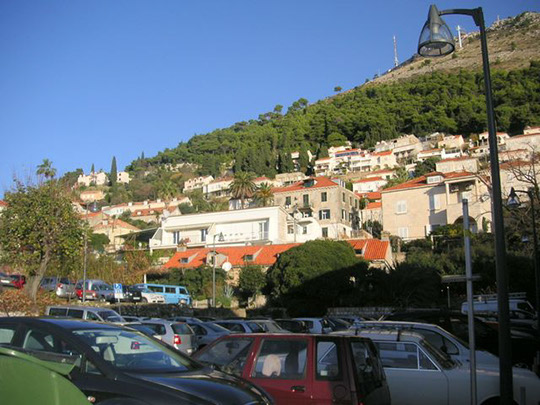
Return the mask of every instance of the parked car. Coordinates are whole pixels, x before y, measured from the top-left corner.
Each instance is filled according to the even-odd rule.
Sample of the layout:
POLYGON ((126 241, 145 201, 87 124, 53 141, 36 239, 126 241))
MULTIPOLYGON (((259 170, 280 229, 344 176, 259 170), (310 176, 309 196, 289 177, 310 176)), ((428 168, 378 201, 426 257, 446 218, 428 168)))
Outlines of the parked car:
POLYGON ((273 320, 269 319, 262 319, 258 320, 253 320, 260 326, 261 326, 264 331, 264 332, 273 333, 281 333, 288 332, 288 331, 283 329, 278 323, 273 320))
POLYGON ((177 316, 169 318, 168 319, 168 320, 182 322, 194 323, 195 322, 203 322, 200 318, 196 317, 182 316, 177 316))
POLYGON ((211 343, 222 336, 229 335, 231 332, 227 329, 212 322, 188 322, 187 323, 191 328, 194 332, 198 350, 207 345, 211 343))
POLYGON ((326 318, 311 318, 306 317, 302 318, 294 318, 295 320, 299 320, 304 322, 308 328, 310 333, 315 333, 320 334, 331 333, 332 329, 331 325, 326 318))
POLYGON ((154 330, 155 334, 159 336, 160 340, 174 348, 187 354, 190 355, 197 349, 197 340, 192 329, 185 323, 170 321, 159 319, 141 320, 141 324, 154 330))
MULTIPOLYGON (((436 324, 457 337, 464 341, 468 341, 468 317, 456 311, 440 310, 434 310, 432 311, 420 311, 400 312, 384 316, 384 320, 390 320, 409 321, 436 324)), ((539 340, 526 334, 517 334, 513 331, 511 336, 512 352, 512 363, 515 365, 524 366, 531 368, 533 364, 535 356, 539 346, 539 340)), ((478 318, 474 319, 476 348, 479 350, 484 350, 498 356, 498 331, 478 318)))
POLYGON ((143 320, 143 317, 134 316, 128 315, 123 315, 122 317, 124 318, 126 322, 139 322, 143 320))
POLYGON ((263 333, 264 331, 263 327, 260 326, 257 321, 237 319, 228 319, 224 320, 218 320, 214 321, 214 323, 227 329, 235 333, 263 333))
POLYGON ((71 283, 71 281, 66 277, 59 277, 53 276, 55 277, 43 277, 40 283, 40 288, 46 291, 55 291, 59 283, 71 283))
POLYGON ((56 286, 56 295, 61 298, 72 299, 70 298, 74 298, 77 296, 75 286, 76 288, 76 283, 73 282, 67 279, 60 279, 56 286))
POLYGON ((141 302, 144 303, 165 303, 165 299, 163 295, 161 294, 156 293, 149 289, 138 285, 134 285, 136 286, 130 287, 130 289, 138 290, 141 294, 141 302))
POLYGON ((122 288, 123 298, 115 298, 114 296, 112 302, 121 302, 138 303, 142 302, 142 294, 140 290, 126 285, 122 285, 122 288))
MULTIPOLYGON (((386 330, 378 330, 360 331, 359 335, 371 339, 376 345, 385 370, 392 399, 394 405, 408 404, 457 405, 470 403, 470 372, 469 365, 460 365, 427 342, 422 336, 410 332, 390 331, 386 330)), ((536 375, 527 369, 513 368, 514 400, 522 405, 537 405, 540 397, 540 384, 536 375), (526 399, 524 404, 521 400, 523 393, 526 399)), ((499 404, 499 376, 498 369, 478 366, 476 370, 478 405, 499 404)))
POLYGON ((96 404, 126 404, 134 405, 153 404, 157 405, 180 404, 206 405, 217 404, 267 405, 272 403, 271 398, 257 387, 246 381, 204 366, 158 341, 133 330, 112 324, 94 323, 69 319, 43 319, 27 317, 0 318, 0 344, 7 345, 26 350, 36 357, 55 354, 60 356, 76 366, 69 375, 72 383, 96 404))
POLYGON ((330 325, 330 327, 334 332, 339 331, 347 330, 351 325, 350 323, 339 318, 333 317, 326 317, 325 319, 327 320, 330 325))
POLYGON ((46 309, 45 314, 52 317, 64 317, 75 318, 92 321, 109 322, 117 323, 126 322, 124 318, 114 310, 105 308, 81 306, 66 306, 59 305, 55 306, 48 306, 46 309))
MULTIPOLYGON (((102 280, 86 280, 85 289, 85 299, 88 300, 100 301, 105 302, 105 301, 112 302, 114 299, 114 291, 113 287, 106 283, 102 280)), ((75 288, 77 296, 79 300, 83 300, 83 281, 78 281, 75 288)))
POLYGON ((0 347, 0 370, 9 370, 9 372, 1 372, 0 385, 0 391, 3 403, 12 404, 37 404, 60 405, 89 405, 88 399, 67 377, 73 369, 74 365, 60 363, 64 359, 60 356, 56 357, 56 361, 42 360, 27 354, 23 351, 5 347, 0 347), (29 385, 33 389, 28 389, 29 385))
POLYGON ((176 304, 186 306, 192 306, 192 299, 186 287, 182 286, 169 285, 157 284, 145 283, 140 284, 136 284, 135 287, 147 288, 156 293, 163 295, 166 303, 171 304, 176 304))
POLYGON ((286 330, 290 332, 297 333, 309 333, 309 329, 304 321, 292 319, 275 319, 275 322, 281 327, 286 330))
POLYGON ((17 274, 13 274, 8 277, 11 279, 11 283, 13 286, 14 287, 18 289, 22 289, 26 283, 26 277, 23 275, 17 274))
POLYGON ((139 322, 129 322, 122 325, 123 327, 134 329, 148 336, 156 339, 161 340, 161 337, 157 334, 156 334, 155 330, 139 322))
POLYGON ((390 396, 383 369, 375 348, 369 340, 353 336, 338 336, 303 334, 268 334, 235 334, 223 337, 212 343, 194 354, 194 358, 241 377, 261 387, 273 397, 276 404, 296 405, 303 404, 390 404, 390 396))
MULTIPOLYGON (((454 360, 464 364, 468 364, 470 360, 470 352, 468 344, 437 325, 423 323, 399 321, 366 321, 357 323, 348 330, 344 332, 333 332, 338 333, 356 334, 360 331, 375 329, 379 330, 384 329, 395 331, 408 331, 417 333, 432 345, 449 356, 454 360)), ((482 350, 475 350, 476 362, 479 366, 499 367, 499 358, 489 352, 482 350)))
POLYGON ((6 274, 2 272, 0 272, 0 286, 7 287, 12 287, 10 277, 6 274))

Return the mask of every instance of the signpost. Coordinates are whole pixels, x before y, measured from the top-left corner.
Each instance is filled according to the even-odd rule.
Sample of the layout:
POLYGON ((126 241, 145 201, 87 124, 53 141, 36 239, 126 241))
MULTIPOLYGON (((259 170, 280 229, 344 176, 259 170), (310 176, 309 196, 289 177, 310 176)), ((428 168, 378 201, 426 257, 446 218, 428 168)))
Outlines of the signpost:
POLYGON ((122 286, 122 284, 118 283, 116 283, 113 285, 114 289, 114 296, 115 300, 123 299, 124 297, 122 286))

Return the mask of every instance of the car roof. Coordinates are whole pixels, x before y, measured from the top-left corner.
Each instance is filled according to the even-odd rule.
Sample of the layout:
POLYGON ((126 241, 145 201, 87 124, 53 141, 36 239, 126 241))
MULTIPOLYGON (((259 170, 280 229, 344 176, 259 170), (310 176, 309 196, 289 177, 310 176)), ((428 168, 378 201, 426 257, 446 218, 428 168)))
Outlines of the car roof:
POLYGON ((274 333, 268 332, 266 333, 233 333, 226 335, 221 338, 227 338, 232 337, 236 338, 257 337, 265 338, 266 337, 276 337, 299 338, 310 338, 308 339, 317 338, 351 338, 349 337, 358 338, 365 338, 364 336, 358 335, 334 334, 322 334, 300 333, 296 333, 284 332, 274 333))
POLYGON ((406 331, 382 329, 373 329, 365 330, 359 329, 356 336, 369 338, 373 340, 380 340, 400 342, 404 341, 409 342, 419 342, 424 339, 421 335, 410 331, 406 331))
POLYGON ((117 312, 110 308, 99 307, 83 306, 62 305, 52 305, 47 307, 48 309, 51 308, 72 309, 79 310, 98 311, 102 311, 104 310, 117 312))
MULTIPOLYGON (((404 327, 408 329, 429 329, 431 330, 436 329, 441 330, 442 328, 440 326, 428 323, 403 321, 395 320, 390 320, 388 321, 360 321, 355 323, 355 325, 368 326, 371 328, 377 328, 400 327, 404 327)), ((354 326, 351 326, 351 329, 354 329, 354 326)))
POLYGON ((5 318, 0 318, 4 320, 3 322, 28 323, 30 324, 35 323, 42 323, 51 324, 60 328, 69 330, 88 329, 116 329, 121 328, 117 325, 113 324, 69 318, 65 318, 25 317, 7 317, 5 318))

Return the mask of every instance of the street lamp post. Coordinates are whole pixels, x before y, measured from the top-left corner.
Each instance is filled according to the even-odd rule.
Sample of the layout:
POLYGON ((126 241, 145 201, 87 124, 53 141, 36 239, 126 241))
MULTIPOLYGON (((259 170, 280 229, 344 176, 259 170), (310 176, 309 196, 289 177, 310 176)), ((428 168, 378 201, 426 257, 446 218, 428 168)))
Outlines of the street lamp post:
MULTIPOLYGON (((84 237, 84 251, 83 274, 82 297, 82 303, 86 302, 86 292, 87 270, 87 232, 85 232, 84 237)), ((90 209, 93 213, 97 211, 96 203, 94 200, 90 209)), ((88 214, 89 208, 87 204, 86 209, 86 211, 85 216, 86 222, 88 225, 88 214)))
POLYGON ((513 400, 513 392, 510 325, 509 313, 508 276, 506 264, 506 251, 501 187, 496 133, 491 86, 491 82, 485 26, 482 8, 468 9, 454 9, 439 11, 435 5, 431 5, 427 20, 421 32, 418 47, 418 53, 423 56, 434 57, 445 56, 453 52, 455 48, 453 37, 449 28, 441 17, 443 15, 453 14, 468 15, 472 17, 475 23, 480 29, 480 34, 487 113, 490 155, 493 212, 492 216, 494 230, 498 311, 499 329, 500 398, 502 404, 511 404, 513 400))
POLYGON ((213 263, 212 284, 212 306, 215 310, 216 306, 216 280, 215 276, 216 264, 216 258, 217 254, 216 249, 216 239, 217 237, 220 242, 224 242, 224 237, 222 232, 218 233, 220 234, 215 234, 213 237, 213 263))
MULTIPOLYGON (((527 194, 530 202, 531 215, 533 235, 533 260, 535 275, 535 290, 536 312, 536 316, 537 322, 540 322, 540 261, 537 235, 536 218, 534 200, 535 189, 531 187, 527 190, 516 190, 512 187, 508 198, 507 205, 511 208, 516 208, 521 205, 517 193, 527 194)), ((537 363, 540 356, 540 352, 537 352, 537 363)))

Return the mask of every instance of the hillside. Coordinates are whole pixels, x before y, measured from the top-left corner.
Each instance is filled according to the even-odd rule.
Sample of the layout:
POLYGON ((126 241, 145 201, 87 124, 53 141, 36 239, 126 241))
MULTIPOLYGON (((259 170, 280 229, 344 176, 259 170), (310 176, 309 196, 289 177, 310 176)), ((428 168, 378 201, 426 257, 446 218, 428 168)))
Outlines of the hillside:
MULTIPOLYGON (((487 28, 487 35, 488 49, 491 69, 515 70, 527 67, 531 61, 539 59, 540 49, 540 13, 528 12, 512 18, 502 20, 487 28)), ((370 82, 374 84, 389 83, 412 78, 436 71, 451 73, 455 73, 462 69, 477 71, 482 69, 481 49, 480 45, 479 32, 473 32, 462 36, 463 48, 460 49, 456 42, 456 53, 442 58, 433 58, 429 64, 424 63, 426 59, 417 56, 410 59, 394 70, 370 82)))
MULTIPOLYGON (((382 76, 356 88, 311 104, 302 98, 295 102, 284 113, 282 105, 254 119, 193 137, 189 141, 159 153, 153 158, 138 158, 127 168, 134 174, 147 172, 152 167, 174 167, 187 162, 197 164, 199 174, 220 175, 224 169, 231 168, 236 171, 251 171, 259 175, 273 176, 278 172, 287 172, 291 169, 290 152, 297 150, 304 152, 308 150, 324 157, 327 146, 340 145, 347 140, 367 148, 381 140, 394 138, 406 132, 421 136, 438 131, 468 136, 486 130, 485 100, 478 35, 470 34, 464 40, 464 46, 453 55, 438 59, 414 58, 382 76)), ((525 13, 513 18, 501 21, 488 30, 488 43, 491 62, 495 110, 498 130, 519 134, 526 125, 540 125, 540 13, 525 13)), ((184 173, 184 179, 190 174, 184 173)))

